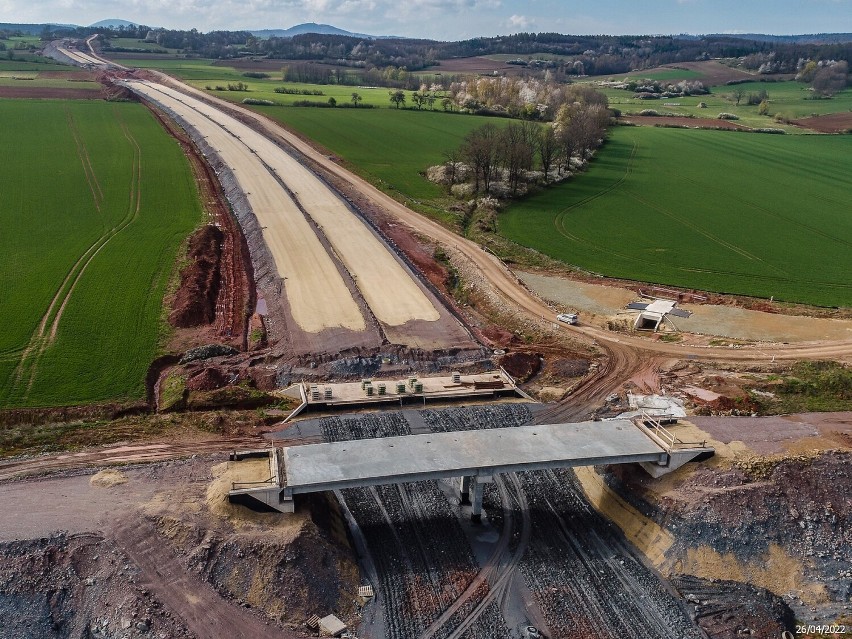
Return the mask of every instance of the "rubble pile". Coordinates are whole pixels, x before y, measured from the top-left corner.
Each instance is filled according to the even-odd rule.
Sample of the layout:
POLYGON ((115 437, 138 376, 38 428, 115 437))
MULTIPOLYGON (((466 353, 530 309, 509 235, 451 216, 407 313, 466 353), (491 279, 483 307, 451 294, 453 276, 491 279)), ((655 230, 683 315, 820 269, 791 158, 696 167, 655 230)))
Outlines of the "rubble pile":
POLYGON ((139 570, 112 543, 99 536, 86 534, 70 535, 60 534, 48 538, 0 543, 0 635, 5 639, 52 639, 56 637, 86 637, 90 639, 143 639, 161 637, 178 639, 191 636, 179 621, 168 613, 160 602, 138 583, 139 570))

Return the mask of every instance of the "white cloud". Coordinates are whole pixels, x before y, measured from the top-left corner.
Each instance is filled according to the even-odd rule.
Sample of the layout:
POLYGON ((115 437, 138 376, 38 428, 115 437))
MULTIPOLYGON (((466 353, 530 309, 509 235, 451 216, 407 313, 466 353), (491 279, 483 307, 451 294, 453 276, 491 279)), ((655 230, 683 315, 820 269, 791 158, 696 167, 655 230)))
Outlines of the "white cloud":
POLYGON ((507 25, 510 30, 526 30, 535 24, 535 21, 523 15, 512 14, 508 19, 507 25))

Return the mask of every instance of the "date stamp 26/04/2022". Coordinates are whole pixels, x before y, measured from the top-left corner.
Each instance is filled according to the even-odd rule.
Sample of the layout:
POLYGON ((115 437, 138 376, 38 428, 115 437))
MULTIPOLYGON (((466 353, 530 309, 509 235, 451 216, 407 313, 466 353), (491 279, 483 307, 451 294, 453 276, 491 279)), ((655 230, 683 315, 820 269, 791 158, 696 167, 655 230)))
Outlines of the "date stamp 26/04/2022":
POLYGON ((788 631, 783 631, 781 639, 798 639, 811 636, 815 637, 834 636, 838 638, 852 636, 852 626, 844 624, 797 624, 795 628, 795 633, 788 631))

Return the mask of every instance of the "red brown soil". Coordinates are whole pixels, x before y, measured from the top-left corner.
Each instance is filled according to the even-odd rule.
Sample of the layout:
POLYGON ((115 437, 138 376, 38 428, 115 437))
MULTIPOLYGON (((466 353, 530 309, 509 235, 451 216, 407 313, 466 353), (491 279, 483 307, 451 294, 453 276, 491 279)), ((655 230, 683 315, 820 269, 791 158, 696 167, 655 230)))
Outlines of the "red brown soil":
POLYGON ((535 375, 541 369, 541 355, 534 353, 513 352, 500 357, 499 364, 514 378, 520 382, 525 382, 535 375))
POLYGON ((490 344, 503 348, 507 347, 515 340, 515 336, 508 330, 496 325, 492 325, 485 328, 480 331, 481 336, 485 338, 490 344))
POLYGON ((852 131, 852 111, 832 114, 792 120, 791 124, 823 133, 844 133, 848 131, 852 131))
POLYGON ((0 89, 0 98, 53 99, 87 99, 91 100, 104 98, 103 91, 95 89, 78 89, 51 87, 21 86, 2 86, 0 89))
POLYGON ((439 65, 434 67, 430 67, 429 71, 435 73, 479 74, 491 74, 495 71, 508 75, 519 75, 527 69, 516 65, 509 65, 502 61, 493 60, 483 57, 468 57, 455 59, 441 60, 439 65))
POLYGON ((712 118, 699 118, 656 116, 625 115, 622 119, 627 122, 642 126, 685 126, 691 128, 734 129, 747 130, 750 128, 731 121, 712 118))
POLYGON ((697 80, 701 81, 704 85, 709 87, 723 85, 730 81, 745 80, 759 81, 762 76, 757 76, 738 69, 734 69, 716 61, 694 61, 667 65, 653 69, 648 69, 638 73, 624 74, 632 76, 663 70, 669 71, 673 69, 683 69, 701 74, 697 80))
POLYGON ((89 71, 42 71, 38 72, 38 79, 59 79, 73 81, 96 81, 96 73, 89 71))
POLYGON ((168 319, 170 324, 175 327, 184 328, 212 324, 216 317, 216 306, 221 280, 220 269, 223 234, 218 228, 212 225, 206 225, 195 232, 189 241, 187 256, 189 263, 181 272, 181 282, 172 304, 172 309, 168 319))
MULTIPOLYGON (((198 184, 204 208, 210 213, 223 235, 219 268, 220 283, 215 307, 217 311, 213 327, 219 339, 240 348, 246 348, 248 317, 254 309, 255 291, 251 261, 245 238, 226 201, 213 170, 201 156, 185 132, 170 119, 159 111, 152 108, 154 114, 170 134, 177 139, 190 162, 198 184)), ((199 335, 197 340, 188 340, 193 345, 209 342, 209 335, 199 335)))
POLYGON ((185 386, 191 391, 212 391, 224 387, 228 382, 228 378, 225 372, 218 368, 212 367, 202 369, 190 377, 185 386))

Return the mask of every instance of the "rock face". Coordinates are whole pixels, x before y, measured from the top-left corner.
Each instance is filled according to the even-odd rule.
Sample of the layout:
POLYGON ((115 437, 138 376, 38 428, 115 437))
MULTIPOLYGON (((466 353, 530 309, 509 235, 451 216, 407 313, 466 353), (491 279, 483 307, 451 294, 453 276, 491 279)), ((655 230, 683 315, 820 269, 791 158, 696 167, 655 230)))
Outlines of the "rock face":
POLYGON ((221 248, 224 237, 222 231, 210 224, 198 230, 190 239, 187 257, 189 262, 181 272, 181 282, 172 305, 173 309, 169 316, 169 322, 173 327, 184 328, 212 324, 215 319, 216 303, 221 281, 220 265, 221 259, 221 248))
POLYGON ((230 346, 219 344, 210 344, 188 350, 184 355, 179 362, 181 366, 194 361, 238 354, 238 350, 230 346))
POLYGON ((661 496, 654 493, 649 480, 633 469, 610 467, 608 479, 615 489, 648 516, 665 524, 674 536, 674 544, 667 555, 672 565, 672 572, 751 583, 784 597, 801 621, 833 620, 846 612, 852 588, 849 577, 852 573, 852 502, 849 498, 849 488, 852 483, 852 453, 841 451, 824 451, 807 455, 797 454, 774 457, 743 458, 726 467, 699 466, 675 489, 661 496))
POLYGON ((764 589, 733 581, 701 579, 693 576, 683 575, 673 579, 672 584, 689 604, 692 616, 711 639, 737 639, 741 637, 781 637, 784 631, 792 632, 795 628, 795 617, 792 611, 781 598, 764 589))

